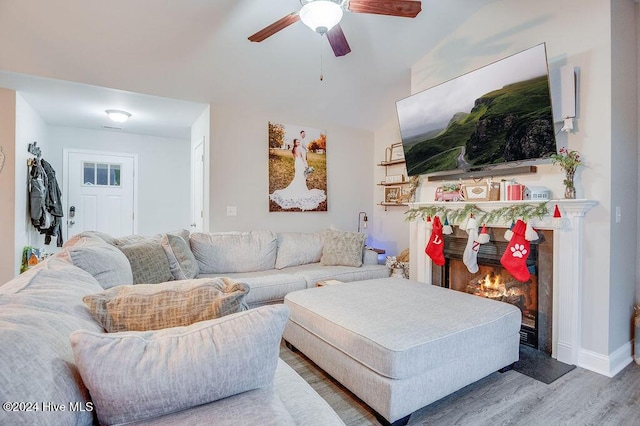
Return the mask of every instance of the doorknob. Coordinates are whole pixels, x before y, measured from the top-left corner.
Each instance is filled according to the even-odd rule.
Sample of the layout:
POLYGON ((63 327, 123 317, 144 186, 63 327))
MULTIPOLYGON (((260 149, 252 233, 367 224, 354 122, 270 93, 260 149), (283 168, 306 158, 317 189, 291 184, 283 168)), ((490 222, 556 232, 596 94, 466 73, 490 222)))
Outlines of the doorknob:
POLYGON ((68 222, 68 226, 70 227, 74 225, 75 223, 76 222, 72 220, 68 222))

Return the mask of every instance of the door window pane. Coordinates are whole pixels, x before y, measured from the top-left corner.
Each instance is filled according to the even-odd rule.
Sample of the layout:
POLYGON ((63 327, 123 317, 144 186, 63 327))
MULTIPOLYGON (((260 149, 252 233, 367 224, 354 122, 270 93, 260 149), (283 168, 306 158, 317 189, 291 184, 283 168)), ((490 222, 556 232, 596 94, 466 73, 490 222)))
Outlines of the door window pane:
POLYGON ((83 162, 83 185, 89 185, 110 186, 119 187, 121 184, 121 164, 83 162))
POLYGON ((104 186, 108 185, 108 164, 100 163, 97 164, 96 183, 99 185, 104 185, 104 186))
POLYGON ((83 184, 86 185, 94 185, 95 183, 95 163, 83 163, 83 184))
POLYGON ((120 186, 120 165, 118 164, 110 164, 109 176, 110 178, 108 183, 112 186, 120 186))

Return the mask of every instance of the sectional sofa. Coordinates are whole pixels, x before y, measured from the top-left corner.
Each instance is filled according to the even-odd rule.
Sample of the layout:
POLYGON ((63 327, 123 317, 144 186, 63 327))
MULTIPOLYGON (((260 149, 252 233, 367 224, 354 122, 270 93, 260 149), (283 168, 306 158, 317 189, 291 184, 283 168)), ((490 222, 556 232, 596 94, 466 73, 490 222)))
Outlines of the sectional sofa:
POLYGON ((282 330, 289 314, 287 306, 277 304, 289 291, 313 286, 317 280, 332 278, 348 281, 389 275, 388 269, 374 261, 373 255, 363 249, 364 241, 353 233, 341 233, 275 234, 267 231, 213 234, 195 234, 179 231, 151 237, 134 236, 118 238, 98 233, 85 233, 71 239, 60 252, 0 287, 0 398, 4 404, 0 416, 0 424, 87 425, 96 423, 177 425, 182 424, 272 424, 339 425, 344 424, 325 401, 299 376, 278 358, 282 330), (84 302, 83 298, 125 288, 148 288, 155 279, 168 279, 156 285, 179 289, 186 284, 218 279, 219 275, 230 276, 248 291, 245 302, 254 308, 182 326, 149 331, 128 331, 108 334, 84 302))

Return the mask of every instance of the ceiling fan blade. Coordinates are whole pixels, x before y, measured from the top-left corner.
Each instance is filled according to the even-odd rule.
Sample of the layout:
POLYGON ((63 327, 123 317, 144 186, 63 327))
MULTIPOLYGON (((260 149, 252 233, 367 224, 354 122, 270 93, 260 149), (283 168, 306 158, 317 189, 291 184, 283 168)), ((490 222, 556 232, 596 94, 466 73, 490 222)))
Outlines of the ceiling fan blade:
POLYGON ((298 12, 293 12, 252 35, 248 39, 253 42, 260 42, 281 30, 296 22, 300 19, 298 12))
POLYGON ((351 52, 350 47, 342 30, 339 24, 337 24, 330 30, 326 34, 328 40, 331 46, 336 57, 343 56, 351 52))
POLYGON ((350 0, 348 8, 351 12, 375 14, 414 18, 421 10, 421 1, 407 0, 350 0))

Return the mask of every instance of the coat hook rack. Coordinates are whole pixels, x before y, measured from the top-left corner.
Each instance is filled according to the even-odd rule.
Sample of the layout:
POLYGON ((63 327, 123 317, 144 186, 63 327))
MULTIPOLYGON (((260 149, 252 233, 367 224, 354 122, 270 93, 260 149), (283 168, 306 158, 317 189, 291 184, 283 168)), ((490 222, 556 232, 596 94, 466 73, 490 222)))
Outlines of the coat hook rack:
POLYGON ((38 146, 37 148, 37 142, 33 141, 35 142, 28 144, 28 152, 34 155, 39 159, 41 156, 41 150, 38 146))
POLYGON ((27 159, 27 163, 28 167, 32 166, 40 159, 41 155, 41 149, 37 146, 37 142, 34 141, 33 143, 29 143, 28 146, 28 152, 35 156, 37 158, 31 158, 27 159))

